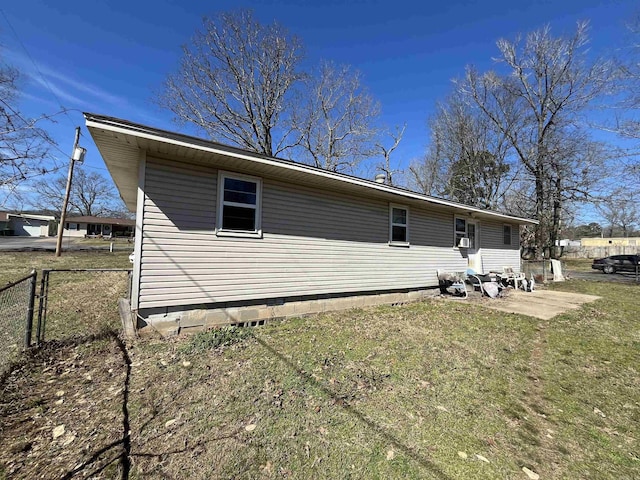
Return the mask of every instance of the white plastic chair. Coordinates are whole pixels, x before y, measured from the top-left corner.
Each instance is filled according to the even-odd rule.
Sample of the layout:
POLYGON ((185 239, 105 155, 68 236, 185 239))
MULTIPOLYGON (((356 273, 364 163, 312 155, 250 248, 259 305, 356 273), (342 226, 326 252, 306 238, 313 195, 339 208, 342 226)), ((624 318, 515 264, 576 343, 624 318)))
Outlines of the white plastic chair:
POLYGON ((508 284, 513 283, 515 289, 518 290, 518 283, 526 279, 526 275, 521 272, 515 272, 513 267, 507 267, 505 266, 501 275, 501 279, 505 281, 508 284))

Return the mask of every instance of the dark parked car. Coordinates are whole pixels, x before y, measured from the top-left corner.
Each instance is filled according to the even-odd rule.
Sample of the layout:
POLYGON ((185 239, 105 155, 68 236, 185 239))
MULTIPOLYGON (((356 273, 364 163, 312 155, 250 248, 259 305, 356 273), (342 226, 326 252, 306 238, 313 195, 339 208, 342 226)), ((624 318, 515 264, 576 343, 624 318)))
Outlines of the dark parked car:
POLYGON ((616 255, 593 260, 592 269, 602 270, 603 272, 608 274, 625 271, 630 272, 635 272, 637 267, 640 265, 640 255, 616 255))

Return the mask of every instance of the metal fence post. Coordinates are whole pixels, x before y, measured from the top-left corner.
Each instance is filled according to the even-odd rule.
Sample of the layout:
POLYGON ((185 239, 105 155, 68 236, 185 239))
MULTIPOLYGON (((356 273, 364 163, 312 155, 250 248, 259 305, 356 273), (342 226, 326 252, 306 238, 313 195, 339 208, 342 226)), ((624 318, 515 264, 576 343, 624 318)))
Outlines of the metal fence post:
POLYGON ((40 346, 43 340, 44 334, 44 323, 46 316, 46 306, 48 294, 48 288, 49 270, 44 270, 43 268, 41 283, 39 299, 39 303, 38 320, 36 334, 36 338, 38 346, 40 346))
POLYGON ((27 311, 26 318, 25 341, 25 347, 28 348, 31 346, 31 342, 33 323, 34 308, 35 296, 36 285, 37 279, 37 273, 35 269, 31 271, 31 275, 29 289, 29 298, 27 311))

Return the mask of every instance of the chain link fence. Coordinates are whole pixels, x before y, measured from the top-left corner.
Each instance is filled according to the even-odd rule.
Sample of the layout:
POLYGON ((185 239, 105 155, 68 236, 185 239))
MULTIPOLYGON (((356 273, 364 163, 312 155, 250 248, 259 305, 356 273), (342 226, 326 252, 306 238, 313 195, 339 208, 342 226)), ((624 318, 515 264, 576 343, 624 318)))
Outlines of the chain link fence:
MULTIPOLYGON (((522 261, 522 270, 525 274, 527 278, 533 277, 537 283, 553 281, 554 279, 553 263, 548 259, 543 260, 532 260, 522 261)), ((558 260, 560 268, 560 273, 564 276, 567 270, 566 262, 558 260)))
POLYGON ((40 301, 37 318, 36 336, 39 343, 51 340, 64 340, 73 337, 99 334, 106 329, 118 331, 122 326, 118 310, 118 298, 129 298, 131 269, 44 269, 40 285, 40 301))
POLYGON ((34 313, 35 294, 37 278, 37 274, 34 269, 30 274, 1 288, 0 289, 0 338, 0 374, 3 374, 18 357, 23 350, 31 345, 32 330, 34 313))

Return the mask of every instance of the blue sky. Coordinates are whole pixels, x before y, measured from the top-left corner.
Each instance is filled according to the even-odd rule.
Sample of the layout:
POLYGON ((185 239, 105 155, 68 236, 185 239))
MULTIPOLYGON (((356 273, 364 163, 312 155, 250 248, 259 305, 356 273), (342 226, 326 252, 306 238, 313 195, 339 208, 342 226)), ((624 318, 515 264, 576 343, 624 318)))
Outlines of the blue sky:
MULTIPOLYGON (((166 75, 174 70, 180 57, 180 45, 187 43, 205 15, 242 6, 253 9, 259 20, 266 22, 276 20, 302 39, 306 52, 306 62, 310 67, 323 58, 349 64, 360 70, 370 91, 381 103, 384 123, 392 127, 408 123, 405 136, 395 158, 403 166, 422 154, 428 141, 426 122, 436 102, 446 96, 451 87, 451 80, 463 73, 465 65, 472 64, 483 70, 490 68, 497 53, 495 42, 502 37, 510 39, 549 23, 556 34, 572 32, 578 20, 586 19, 591 21, 592 52, 596 53, 611 52, 623 45, 625 30, 624 23, 640 10, 636 1, 597 1, 593 0, 469 1, 428 2, 403 0, 389 1, 370 0, 350 1, 272 0, 239 2, 223 0, 207 1, 56 1, 23 0, 7 3, 0 7, 0 42, 3 47, 2 58, 24 72, 21 110, 31 116, 58 111, 60 104, 73 111, 57 117, 57 124, 45 125, 61 149, 51 152, 62 162, 66 162, 65 153, 71 150, 75 125, 84 125, 80 110, 119 117, 162 128, 176 130, 169 113, 161 110, 152 103, 153 92, 159 90, 166 75)), ((97 150, 85 129, 82 143, 88 150, 87 165, 107 173, 97 150)))

